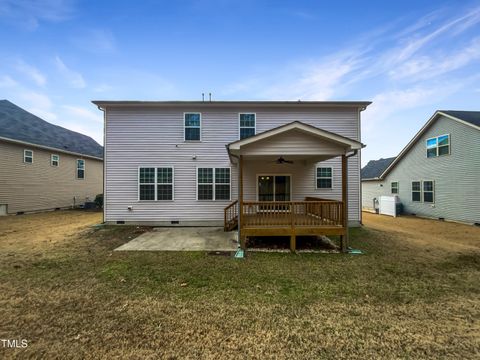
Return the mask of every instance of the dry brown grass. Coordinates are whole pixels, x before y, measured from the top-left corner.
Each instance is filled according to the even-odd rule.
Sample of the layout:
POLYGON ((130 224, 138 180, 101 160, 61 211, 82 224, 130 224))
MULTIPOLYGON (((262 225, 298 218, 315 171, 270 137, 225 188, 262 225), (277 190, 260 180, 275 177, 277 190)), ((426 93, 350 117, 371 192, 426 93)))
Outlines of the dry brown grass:
MULTIPOLYGON (((436 229, 438 222, 408 218, 365 217, 366 228, 352 231, 353 245, 366 251, 366 255, 305 254, 299 255, 253 253, 243 261, 197 253, 113 253, 112 249, 147 229, 131 227, 92 229, 87 226, 100 221, 101 215, 78 212, 59 212, 0 219, 0 339, 29 339, 29 347, 25 349, 0 349, 0 358, 145 358, 196 359, 200 358, 365 359, 431 358, 472 359, 480 357, 479 245, 480 229, 454 224, 450 231, 466 236, 455 236, 454 248, 431 244, 427 247, 409 229, 419 228, 419 220, 436 229)), ((451 224, 441 223, 441 234, 449 233, 451 224)))

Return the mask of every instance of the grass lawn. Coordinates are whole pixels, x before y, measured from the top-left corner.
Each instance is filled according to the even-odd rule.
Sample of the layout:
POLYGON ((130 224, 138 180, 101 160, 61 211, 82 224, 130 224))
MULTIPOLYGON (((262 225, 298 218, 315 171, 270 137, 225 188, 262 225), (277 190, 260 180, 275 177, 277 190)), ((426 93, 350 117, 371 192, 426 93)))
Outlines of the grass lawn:
POLYGON ((472 359, 480 357, 480 253, 477 249, 427 250, 416 243, 407 242, 401 232, 387 232, 368 227, 352 230, 351 245, 365 251, 366 255, 253 253, 243 260, 200 253, 131 253, 111 251, 145 230, 134 227, 83 228, 76 232, 41 243, 26 238, 16 243, 9 232, 13 227, 0 220, 0 339, 27 339, 30 345, 25 349, 0 349, 0 358, 151 358, 186 359, 211 358, 346 359, 363 358, 367 359, 430 358, 472 359))

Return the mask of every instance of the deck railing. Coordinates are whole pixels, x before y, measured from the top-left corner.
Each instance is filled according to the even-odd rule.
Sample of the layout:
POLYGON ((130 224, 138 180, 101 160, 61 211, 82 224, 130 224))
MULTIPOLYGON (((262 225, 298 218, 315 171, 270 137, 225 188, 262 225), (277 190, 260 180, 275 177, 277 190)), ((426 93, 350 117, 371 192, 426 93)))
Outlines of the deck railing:
POLYGON ((238 199, 227 206, 224 210, 224 230, 226 231, 230 231, 234 229, 237 226, 238 222, 238 199))
POLYGON ((314 199, 307 201, 272 202, 260 201, 249 201, 243 202, 242 210, 243 222, 243 227, 261 227, 265 226, 272 227, 284 227, 288 226, 295 227, 337 226, 343 226, 343 206, 342 202, 330 200, 315 201, 314 199))

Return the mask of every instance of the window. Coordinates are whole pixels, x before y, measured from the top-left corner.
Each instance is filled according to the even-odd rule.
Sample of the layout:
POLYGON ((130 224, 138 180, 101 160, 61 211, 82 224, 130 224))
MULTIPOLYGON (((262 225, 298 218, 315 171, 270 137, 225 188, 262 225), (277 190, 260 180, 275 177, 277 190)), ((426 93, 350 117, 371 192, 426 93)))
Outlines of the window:
POLYGON ((242 139, 250 137, 255 135, 256 131, 256 114, 252 113, 241 113, 240 112, 239 117, 240 139, 242 139))
POLYGON ((398 194, 399 192, 399 183, 397 182, 391 182, 391 193, 394 194, 398 194))
POLYGON ((59 166, 59 155, 53 154, 51 156, 51 165, 57 167, 59 166))
POLYGON ((319 189, 331 189, 332 187, 332 168, 330 167, 317 167, 316 170, 316 188, 319 189))
POLYGON ((24 163, 33 163, 33 151, 29 150, 24 150, 24 163))
POLYGON ((215 200, 230 200, 230 168, 216 168, 215 171, 215 200))
POLYGON ((420 202, 421 200, 421 182, 419 181, 413 181, 412 184, 412 201, 415 202, 420 202))
POLYGON ((139 200, 155 200, 155 168, 139 168, 139 200))
POLYGON ((439 156, 448 155, 450 152, 450 135, 442 135, 442 136, 431 138, 426 140, 427 158, 437 157, 439 156))
POLYGON ((230 200, 230 168, 197 168, 197 200, 230 200))
POLYGON ((139 167, 138 184, 138 196, 139 200, 174 200, 174 173, 172 167, 161 167, 157 168, 153 167, 139 167))
POLYGON ((157 200, 173 200, 173 168, 166 167, 164 168, 157 168, 157 200))
POLYGON ((434 182, 432 181, 423 181, 423 201, 427 203, 434 203, 434 182))
POLYGON ((184 141, 201 141, 201 113, 184 113, 184 141))
POLYGON ((77 179, 84 179, 85 177, 85 161, 81 159, 78 159, 77 162, 77 179))

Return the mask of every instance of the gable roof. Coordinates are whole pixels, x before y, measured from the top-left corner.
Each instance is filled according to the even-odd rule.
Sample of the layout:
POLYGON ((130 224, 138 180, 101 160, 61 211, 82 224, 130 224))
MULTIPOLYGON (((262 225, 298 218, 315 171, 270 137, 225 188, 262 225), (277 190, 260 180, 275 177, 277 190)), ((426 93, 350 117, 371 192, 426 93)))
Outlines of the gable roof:
POLYGON ((21 108, 7 100, 0 100, 0 138, 55 149, 64 152, 88 156, 103 159, 103 147, 90 137, 47 122, 21 108))
POLYGON ((480 111, 467 111, 445 110, 437 110, 421 129, 417 133, 404 148, 399 154, 387 167, 377 178, 373 178, 369 180, 380 180, 384 178, 395 166, 408 152, 414 145, 417 141, 430 127, 441 115, 451 120, 456 121, 479 130, 480 130, 480 111))
POLYGON ((361 169, 361 180, 370 180, 379 178, 380 176, 388 167, 395 159, 395 156, 390 158, 382 158, 378 160, 372 160, 368 162, 366 166, 361 169))
POLYGON ((480 127, 480 111, 468 111, 446 110, 440 110, 437 112, 442 113, 448 115, 457 119, 460 120, 464 121, 473 125, 480 127))
POLYGON ((330 132, 299 121, 295 121, 290 123, 271 129, 247 138, 241 139, 231 143, 227 144, 227 149, 230 151, 240 150, 241 147, 261 140, 293 130, 297 130, 311 135, 316 137, 325 139, 338 144, 351 150, 357 150, 366 147, 361 142, 330 132))

